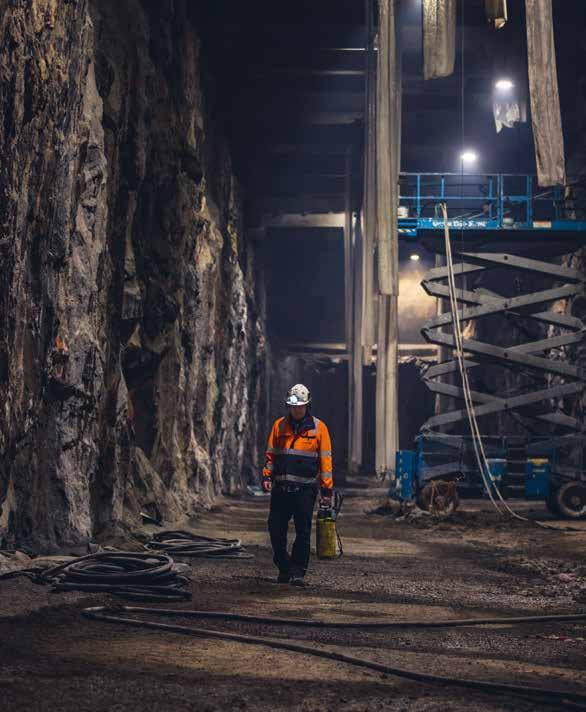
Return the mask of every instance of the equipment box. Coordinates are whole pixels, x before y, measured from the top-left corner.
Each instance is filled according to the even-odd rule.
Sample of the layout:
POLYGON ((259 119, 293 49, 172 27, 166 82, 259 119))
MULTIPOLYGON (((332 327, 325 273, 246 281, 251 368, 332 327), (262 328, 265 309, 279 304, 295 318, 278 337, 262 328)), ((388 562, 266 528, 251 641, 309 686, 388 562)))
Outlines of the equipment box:
POLYGON ((525 468, 525 497, 528 499, 543 499, 548 497, 550 486, 550 463, 548 458, 532 458, 527 460, 525 468))

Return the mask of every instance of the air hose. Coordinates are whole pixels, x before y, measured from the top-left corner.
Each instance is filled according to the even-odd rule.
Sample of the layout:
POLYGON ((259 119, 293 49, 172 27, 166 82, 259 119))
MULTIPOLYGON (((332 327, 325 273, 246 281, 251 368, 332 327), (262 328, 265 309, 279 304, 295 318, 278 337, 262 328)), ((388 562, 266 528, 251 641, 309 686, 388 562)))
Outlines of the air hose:
POLYGON ((52 585, 52 591, 74 591, 108 593, 130 600, 141 601, 183 601, 191 599, 191 592, 183 587, 190 582, 185 576, 179 574, 173 560, 165 554, 134 552, 116 552, 96 553, 74 559, 44 571, 34 567, 11 572, 7 575, 0 578, 13 578, 17 576, 28 576, 34 583, 52 585))
POLYGON ((261 616, 213 611, 169 609, 125 606, 121 609, 129 612, 205 619, 204 618, 282 626, 335 629, 368 629, 441 628, 468 627, 484 625, 510 625, 536 623, 561 622, 573 622, 586 621, 586 612, 574 614, 556 614, 532 616, 455 619, 450 620, 422 621, 392 621, 340 622, 318 621, 307 619, 290 619, 277 617, 261 616))
POLYGON ((309 627, 378 627, 382 628, 403 627, 446 627, 450 626, 523 623, 586 619, 586 614, 517 617, 513 618, 500 618, 472 619, 456 621, 438 621, 429 623, 401 621, 374 624, 352 623, 332 623, 251 616, 218 612, 169 610, 123 606, 115 609, 100 606, 83 609, 82 614, 87 618, 99 621, 202 637, 229 640, 246 644, 257 645, 328 659, 390 675, 433 685, 462 687, 488 693, 507 694, 559 704, 562 700, 586 706, 586 693, 562 691, 552 689, 435 675, 381 664, 356 657, 304 645, 265 637, 245 635, 179 625, 139 620, 120 616, 121 612, 190 617, 200 618, 205 617, 224 618, 228 620, 243 620, 274 625, 303 625, 309 627))
POLYGON ((253 555, 246 553, 240 539, 233 539, 211 538, 179 530, 169 530, 156 533, 153 537, 144 547, 150 551, 163 551, 169 554, 187 557, 211 558, 218 559, 252 559, 253 555))
POLYGON ((128 600, 141 601, 182 601, 191 599, 191 593, 183 588, 189 581, 185 576, 180 575, 170 555, 220 559, 252 559, 253 555, 246 553, 240 540, 205 537, 184 531, 173 530, 158 532, 145 546, 146 552, 102 552, 78 558, 48 569, 36 566, 32 561, 32 566, 0 574, 0 581, 25 576, 38 584, 51 584, 54 591, 80 591, 110 593, 128 600))

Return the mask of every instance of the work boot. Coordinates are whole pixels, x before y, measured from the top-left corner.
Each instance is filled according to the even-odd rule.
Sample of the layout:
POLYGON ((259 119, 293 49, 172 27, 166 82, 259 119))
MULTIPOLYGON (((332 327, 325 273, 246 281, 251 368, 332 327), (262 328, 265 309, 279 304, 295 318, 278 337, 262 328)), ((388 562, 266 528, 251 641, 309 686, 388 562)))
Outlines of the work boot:
POLYGON ((289 573, 280 572, 277 578, 277 583, 289 583, 291 578, 289 573))
POLYGON ((292 576, 289 581, 290 585, 298 587, 306 587, 307 585, 305 582, 303 577, 299 576, 292 576))

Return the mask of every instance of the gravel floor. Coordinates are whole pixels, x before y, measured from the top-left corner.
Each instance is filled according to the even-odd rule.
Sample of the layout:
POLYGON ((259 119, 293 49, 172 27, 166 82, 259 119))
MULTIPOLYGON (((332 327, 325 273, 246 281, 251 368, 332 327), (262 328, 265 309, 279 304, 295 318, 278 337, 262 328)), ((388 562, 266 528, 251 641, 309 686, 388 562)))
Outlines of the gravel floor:
MULTIPOLYGON (((340 522, 346 556, 334 562, 312 561, 307 590, 276 584, 265 529, 267 500, 226 500, 215 512, 200 516, 197 529, 204 534, 242 537, 256 557, 249 561, 193 561, 193 602, 182 607, 330 620, 436 619, 586 611, 586 525, 571 533, 547 531, 530 524, 501 523, 482 503, 465 503, 465 511, 450 521, 395 522, 392 518, 364 514, 377 503, 362 493, 349 493, 340 522)), ((453 688, 432 687, 320 659, 232 642, 120 627, 84 620, 79 613, 84 606, 113 602, 105 597, 50 593, 25 580, 0 583, 0 710, 34 710, 337 710, 513 710, 562 709, 562 704, 538 706, 533 702, 453 688)), ((199 620, 194 626, 289 639, 399 667, 452 676, 585 691, 586 624, 557 624, 418 631, 312 630, 199 620)))

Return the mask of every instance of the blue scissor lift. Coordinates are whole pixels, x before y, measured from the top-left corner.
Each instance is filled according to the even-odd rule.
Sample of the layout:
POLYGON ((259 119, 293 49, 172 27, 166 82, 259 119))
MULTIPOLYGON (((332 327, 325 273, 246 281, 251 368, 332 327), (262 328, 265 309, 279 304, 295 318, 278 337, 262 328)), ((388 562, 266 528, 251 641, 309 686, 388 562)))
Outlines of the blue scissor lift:
MULTIPOLYGON (((420 242, 437 255, 444 253, 444 222, 439 213, 441 202, 447 205, 457 287, 458 310, 464 331, 465 364, 472 386, 472 401, 482 429, 488 423, 483 439, 489 470, 486 475, 505 496, 544 500, 552 512, 574 518, 586 518, 586 477, 583 463, 584 431, 582 404, 585 382, 586 352, 582 345, 586 312, 583 269, 560 257, 576 252, 586 241, 586 220, 575 195, 568 188, 537 189, 534 176, 505 174, 416 174, 401 175, 399 227, 401 239, 420 242), (489 368, 495 381, 504 385, 498 392, 487 392, 480 373, 489 368), (514 331, 523 343, 503 343, 503 336, 514 331), (492 320, 482 340, 482 319, 492 320), (570 313, 556 308, 556 304, 572 304, 570 313), (500 332, 498 323, 504 319, 509 326, 500 332)), ((404 501, 417 500, 423 505, 454 506, 457 490, 470 496, 485 494, 470 438, 452 330, 453 314, 448 310, 427 321, 422 330, 423 337, 449 354, 447 359, 428 368, 423 377, 426 384, 440 399, 450 398, 455 409, 435 414, 423 424, 413 450, 398 452, 392 495, 404 501)), ((427 293, 442 300, 449 298, 447 266, 431 268, 421 284, 427 293)))

